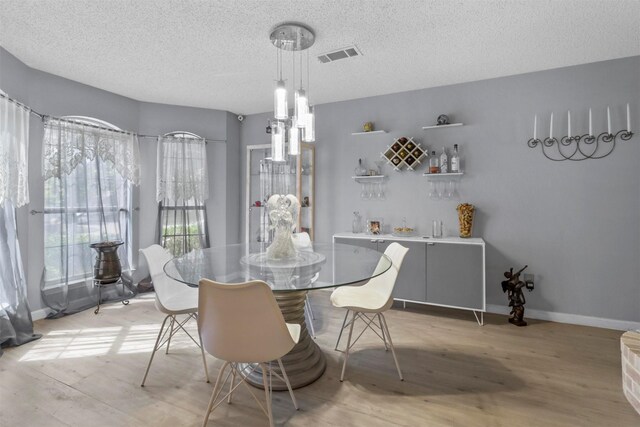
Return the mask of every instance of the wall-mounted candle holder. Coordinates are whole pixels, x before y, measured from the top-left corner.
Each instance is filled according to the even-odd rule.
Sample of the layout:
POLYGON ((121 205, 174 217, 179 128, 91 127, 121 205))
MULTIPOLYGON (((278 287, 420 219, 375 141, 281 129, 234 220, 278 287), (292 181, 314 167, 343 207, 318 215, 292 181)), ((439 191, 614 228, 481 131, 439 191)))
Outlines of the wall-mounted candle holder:
POLYGON ((555 161, 564 161, 566 160, 579 161, 590 159, 600 159, 606 157, 613 152, 618 138, 624 141, 630 140, 634 133, 627 130, 620 130, 615 134, 611 134, 604 132, 597 136, 592 135, 572 136, 573 137, 564 136, 560 139, 547 137, 543 140, 531 138, 527 143, 530 148, 534 148, 541 145, 543 154, 549 159, 555 161), (550 153, 553 150, 554 155, 550 153), (556 150, 553 149, 556 145, 556 150))
POLYGON ((534 128, 533 137, 526 142, 530 148, 534 148, 540 145, 544 156, 553 161, 580 161, 590 159, 600 159, 608 156, 614 151, 618 138, 623 141, 627 141, 631 139, 634 134, 631 131, 629 103, 626 110, 627 116, 627 129, 617 131, 616 133, 611 133, 611 116, 609 107, 607 107, 607 131, 595 136, 592 130, 592 112, 589 108, 589 132, 584 135, 571 136, 571 111, 567 112, 567 123, 568 135, 560 138, 553 137, 553 113, 551 114, 550 121, 549 137, 542 139, 537 138, 537 114, 534 118, 534 128))

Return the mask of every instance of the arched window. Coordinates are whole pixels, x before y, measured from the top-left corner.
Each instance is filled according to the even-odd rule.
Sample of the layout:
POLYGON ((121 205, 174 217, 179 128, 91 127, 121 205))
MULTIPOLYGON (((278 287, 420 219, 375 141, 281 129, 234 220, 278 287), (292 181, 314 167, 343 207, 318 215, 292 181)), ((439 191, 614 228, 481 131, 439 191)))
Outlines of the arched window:
POLYGON ((79 123, 87 125, 100 127, 100 128, 116 130, 121 130, 120 128, 110 123, 96 118, 84 116, 62 116, 61 119, 79 123))
MULTIPOLYGON (((206 208, 204 198, 172 196, 174 197, 163 197, 159 203, 157 240, 160 245, 168 249, 175 257, 196 249, 209 247, 209 236, 207 222, 206 208)), ((159 151, 158 166, 174 173, 184 173, 186 169, 192 173, 196 170, 201 171, 203 180, 207 180, 206 167, 207 161, 203 138, 196 134, 185 131, 175 131, 163 135, 159 142, 163 149, 159 151)), ((180 181, 180 177, 172 177, 180 181)), ((170 190, 167 194, 173 194, 170 190)))

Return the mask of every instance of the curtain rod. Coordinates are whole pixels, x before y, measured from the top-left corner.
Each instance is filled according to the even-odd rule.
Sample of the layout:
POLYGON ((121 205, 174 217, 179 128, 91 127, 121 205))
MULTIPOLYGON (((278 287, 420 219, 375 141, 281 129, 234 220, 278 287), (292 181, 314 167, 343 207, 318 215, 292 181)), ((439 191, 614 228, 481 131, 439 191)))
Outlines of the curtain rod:
MULTIPOLYGON (((12 98, 0 91, 0 98, 4 98, 13 103, 29 111, 28 112, 37 116, 43 121, 47 119, 52 119, 80 125, 87 127, 118 133, 129 134, 135 134, 138 138, 147 139, 157 139, 165 136, 138 134, 134 132, 120 130, 86 123, 75 120, 66 119, 39 113, 26 105, 12 98)), ((203 138, 205 142, 220 143, 226 143, 227 139, 211 139, 203 138)), ((171 136, 166 136, 166 138, 173 137, 171 136)))

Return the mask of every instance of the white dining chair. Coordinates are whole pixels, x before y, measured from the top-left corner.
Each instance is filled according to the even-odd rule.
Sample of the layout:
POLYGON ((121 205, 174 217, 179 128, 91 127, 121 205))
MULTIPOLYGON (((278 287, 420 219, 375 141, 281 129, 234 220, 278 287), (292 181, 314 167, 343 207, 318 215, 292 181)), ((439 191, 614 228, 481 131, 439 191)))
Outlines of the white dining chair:
POLYGON ((385 350, 391 349, 400 380, 404 380, 397 358, 384 314, 393 304, 392 294, 396 280, 408 248, 394 242, 389 245, 384 253, 392 262, 391 266, 385 273, 379 274, 388 265, 388 261, 382 257, 374 271, 373 278, 361 286, 345 286, 337 288, 331 295, 330 300, 335 307, 347 309, 335 348, 337 351, 344 328, 349 327, 348 339, 344 357, 340 380, 343 381, 350 350, 366 330, 369 329, 376 333, 384 342, 385 350), (356 339, 352 341, 354 325, 358 318, 365 323, 365 327, 356 339), (350 312, 352 313, 351 319, 347 324, 347 319, 350 312))
MULTIPOLYGON (((292 239, 294 244, 294 248, 298 251, 313 251, 313 247, 312 242, 308 233, 306 232, 301 232, 292 234, 292 239)), ((313 320, 316 320, 310 303, 308 293, 305 302, 305 317, 307 318, 307 322, 306 322, 310 329, 311 335, 315 340, 316 337, 315 330, 313 320)), ((319 273, 316 273, 311 280, 312 283, 316 281, 319 277, 319 273)))
POLYGON ((204 351, 201 344, 201 340, 199 336, 197 341, 184 327, 186 323, 192 319, 197 320, 198 300, 198 289, 190 287, 171 278, 164 272, 164 265, 172 259, 171 254, 164 248, 159 245, 155 244, 145 249, 140 249, 140 253, 145 257, 155 291, 155 307, 162 313, 166 315, 159 332, 142 381, 141 386, 144 387, 155 353, 166 344, 166 354, 168 354, 172 337, 180 330, 186 333, 196 345, 200 348, 207 382, 209 382, 208 371, 204 351), (185 315, 184 319, 180 320, 176 317, 185 315), (165 329, 168 320, 170 325, 165 329))
POLYGON ((213 356, 224 361, 219 371, 204 419, 203 426, 207 424, 210 414, 226 399, 230 403, 234 391, 240 384, 244 384, 268 418, 271 427, 273 425, 270 381, 272 373, 286 383, 295 408, 299 409, 281 359, 298 343, 300 335, 300 325, 286 323, 270 287, 265 282, 257 281, 234 284, 223 284, 202 278, 199 283, 199 311, 198 324, 204 349, 213 356), (246 372, 248 364, 258 365, 262 371, 262 377, 266 401, 266 410, 246 381, 247 376, 254 371, 246 372), (229 392, 219 399, 222 390, 230 375, 232 376, 229 392), (281 375, 271 369, 271 361, 277 361, 281 375), (223 382, 221 380, 227 368, 231 369, 223 382), (237 377, 241 380, 234 384, 237 377))

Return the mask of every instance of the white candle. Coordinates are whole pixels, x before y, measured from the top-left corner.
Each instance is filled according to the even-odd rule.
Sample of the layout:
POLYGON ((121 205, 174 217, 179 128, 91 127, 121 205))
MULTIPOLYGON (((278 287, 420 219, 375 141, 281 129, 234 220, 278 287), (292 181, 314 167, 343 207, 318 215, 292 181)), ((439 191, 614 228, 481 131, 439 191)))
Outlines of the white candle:
POLYGON ((590 107, 589 112, 589 135, 593 136, 592 125, 592 111, 590 107))
POLYGON ((610 109, 611 108, 607 107, 607 114, 608 130, 608 134, 611 134, 611 124, 610 109))
POLYGON ((630 110, 629 103, 627 103, 627 132, 631 132, 630 119, 630 110))
POLYGON ((571 135, 571 118, 570 111, 569 109, 567 114, 568 128, 568 136, 570 139, 571 135))
POLYGON ((549 138, 553 138, 553 113, 551 113, 550 123, 549 138))
POLYGON ((534 124, 533 135, 533 139, 536 140, 537 132, 537 115, 535 115, 534 118, 534 124))

